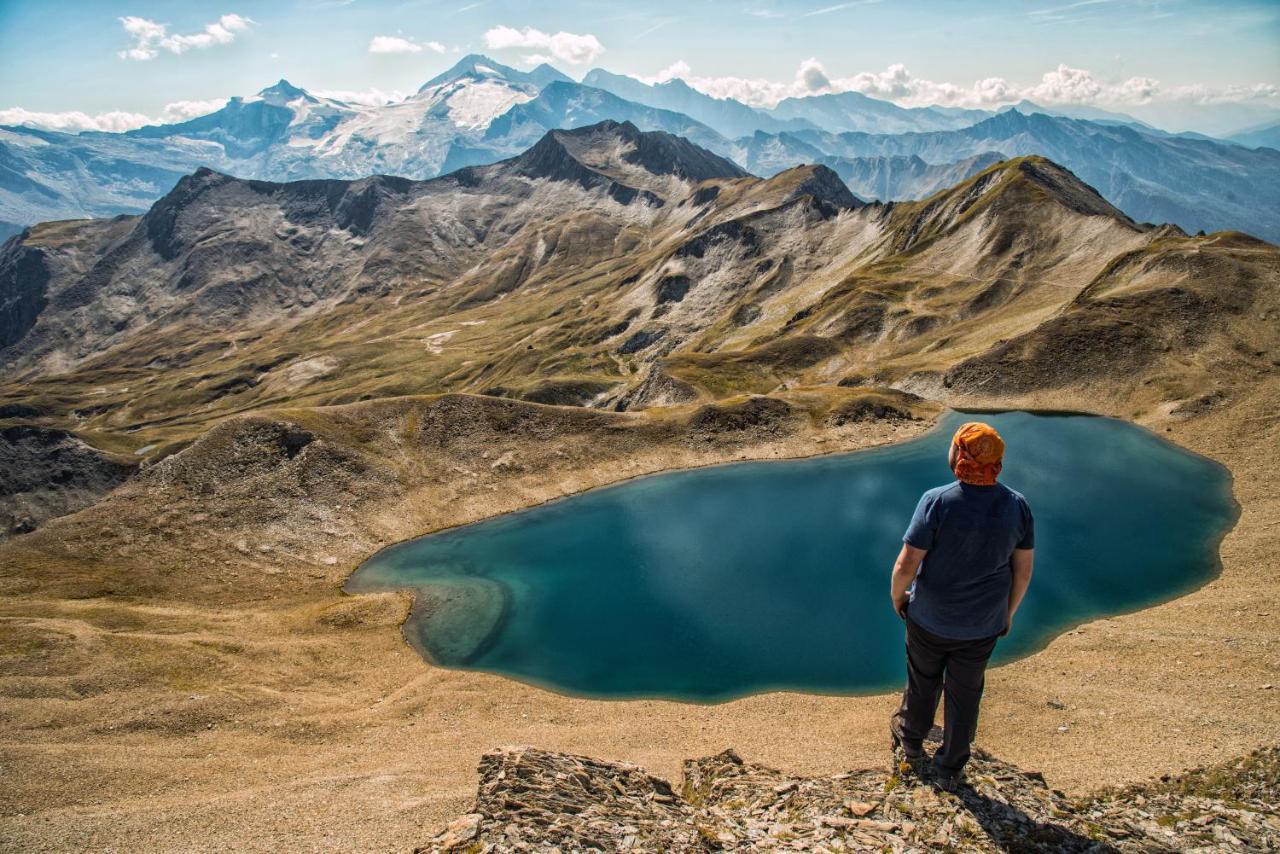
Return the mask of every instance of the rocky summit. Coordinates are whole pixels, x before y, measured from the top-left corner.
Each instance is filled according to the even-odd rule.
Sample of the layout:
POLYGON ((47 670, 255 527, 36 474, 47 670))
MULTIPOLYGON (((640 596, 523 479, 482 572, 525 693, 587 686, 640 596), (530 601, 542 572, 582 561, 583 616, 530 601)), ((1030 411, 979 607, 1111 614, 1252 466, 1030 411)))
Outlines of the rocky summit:
POLYGON ((927 772, 904 763, 888 771, 866 770, 816 778, 796 777, 743 760, 733 750, 685 763, 680 789, 636 766, 516 746, 491 751, 481 760, 479 789, 472 811, 454 820, 418 852, 681 851, 756 850, 842 851, 1084 852, 1265 851, 1280 849, 1280 749, 1259 750, 1235 762, 1084 798, 1071 798, 1047 786, 1041 774, 1023 771, 978 749, 967 771, 968 782, 948 792, 927 772))

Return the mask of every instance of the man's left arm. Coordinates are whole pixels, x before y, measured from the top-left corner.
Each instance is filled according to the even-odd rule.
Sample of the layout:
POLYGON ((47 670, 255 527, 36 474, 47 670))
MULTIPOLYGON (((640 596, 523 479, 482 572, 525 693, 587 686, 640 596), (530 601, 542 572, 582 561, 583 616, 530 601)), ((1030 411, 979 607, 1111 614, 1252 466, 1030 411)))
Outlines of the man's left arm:
POLYGON ((905 607, 909 600, 908 591, 916 576, 927 551, 904 543, 895 563, 891 579, 891 597, 895 611, 905 620, 905 607))

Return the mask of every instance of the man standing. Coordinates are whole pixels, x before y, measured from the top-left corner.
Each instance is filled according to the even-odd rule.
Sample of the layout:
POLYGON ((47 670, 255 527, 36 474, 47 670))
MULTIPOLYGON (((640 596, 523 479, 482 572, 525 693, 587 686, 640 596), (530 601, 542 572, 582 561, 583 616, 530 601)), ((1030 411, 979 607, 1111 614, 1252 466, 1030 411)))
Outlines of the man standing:
POLYGON ((986 665, 999 637, 1007 634, 1032 576, 1034 538, 1034 519, 1024 496, 998 482, 1005 444, 993 427, 979 421, 961 425, 950 444, 948 463, 958 481, 926 492, 918 503, 892 574, 891 593, 894 608, 906 622, 907 687, 890 727, 894 745, 913 765, 923 759, 923 740, 932 728, 940 693, 945 696, 943 740, 933 759, 934 772, 941 786, 950 790, 959 784, 975 733, 986 665))

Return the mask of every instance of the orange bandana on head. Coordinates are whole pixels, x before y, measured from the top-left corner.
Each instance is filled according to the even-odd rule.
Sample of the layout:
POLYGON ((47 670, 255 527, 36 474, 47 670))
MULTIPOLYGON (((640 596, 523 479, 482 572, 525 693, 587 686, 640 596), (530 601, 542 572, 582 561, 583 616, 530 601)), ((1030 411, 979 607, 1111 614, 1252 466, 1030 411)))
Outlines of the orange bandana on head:
POLYGON ((962 425, 954 435, 952 442, 957 450, 954 472, 962 482, 975 485, 994 485, 1002 468, 1002 459, 1004 451, 1004 442, 994 428, 982 422, 969 422, 962 425))

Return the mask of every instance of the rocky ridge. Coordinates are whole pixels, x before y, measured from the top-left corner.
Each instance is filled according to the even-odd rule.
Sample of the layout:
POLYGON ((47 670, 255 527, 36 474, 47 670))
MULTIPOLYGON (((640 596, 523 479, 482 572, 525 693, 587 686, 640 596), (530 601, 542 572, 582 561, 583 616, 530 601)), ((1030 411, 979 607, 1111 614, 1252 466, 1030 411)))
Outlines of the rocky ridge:
POLYGON ((881 198, 911 198, 920 179, 909 169, 884 169, 887 160, 914 157, 943 170, 961 168, 966 160, 997 154, 1006 158, 1036 154, 1062 164, 1098 190, 1109 201, 1139 221, 1175 223, 1188 232, 1234 228, 1271 241, 1280 237, 1280 222, 1270 201, 1280 186, 1280 151, 1264 148, 1253 149, 1209 140, 1166 135, 1138 126, 1092 121, 1011 109, 959 129, 890 134, 801 130, 767 133, 761 131, 735 141, 734 159, 756 174, 767 175, 800 163, 827 162, 838 170, 854 191, 881 198), (873 193, 863 183, 872 174, 880 189, 873 193))
POLYGON ((1216 767, 1075 800, 1047 786, 1041 774, 1023 771, 978 749, 967 771, 967 782, 951 792, 939 787, 928 771, 903 763, 888 771, 866 770, 817 778, 797 777, 742 760, 732 749, 708 758, 686 761, 680 789, 636 766, 522 747, 496 749, 481 759, 479 788, 472 811, 453 821, 418 852, 570 851, 607 850, 715 851, 720 850, 1126 852, 1277 850, 1280 846, 1280 749, 1270 748, 1216 767))

